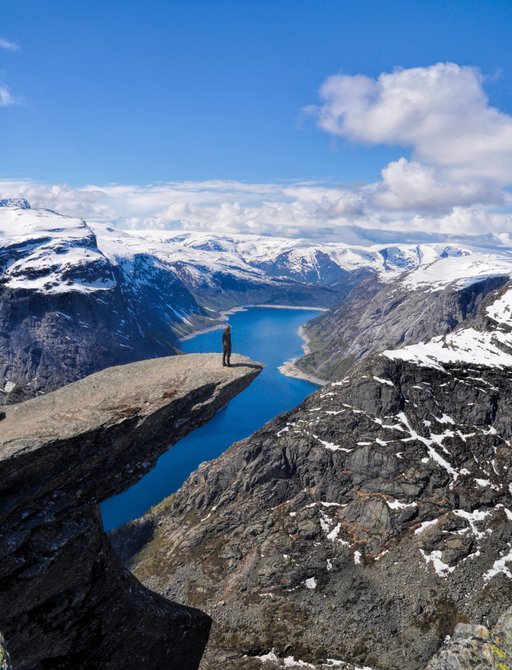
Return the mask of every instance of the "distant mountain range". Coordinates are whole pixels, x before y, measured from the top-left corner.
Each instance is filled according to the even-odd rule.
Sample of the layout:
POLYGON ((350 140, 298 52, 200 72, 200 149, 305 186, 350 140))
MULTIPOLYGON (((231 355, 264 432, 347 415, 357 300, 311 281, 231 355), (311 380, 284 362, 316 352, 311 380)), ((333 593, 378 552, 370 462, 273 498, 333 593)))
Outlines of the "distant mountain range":
POLYGON ((509 275, 512 271, 512 251, 502 247, 477 247, 464 243, 370 244, 359 231, 348 231, 357 244, 333 243, 245 235, 231 236, 191 232, 157 231, 123 231, 104 224, 91 224, 47 210, 31 209, 29 203, 22 199, 0 200, 0 382, 11 380, 18 384, 17 400, 53 388, 109 365, 176 352, 179 346, 179 338, 195 330, 220 323, 223 309, 253 304, 335 307, 357 286, 374 293, 376 289, 393 293, 395 284, 408 294, 467 286, 486 278, 509 275))

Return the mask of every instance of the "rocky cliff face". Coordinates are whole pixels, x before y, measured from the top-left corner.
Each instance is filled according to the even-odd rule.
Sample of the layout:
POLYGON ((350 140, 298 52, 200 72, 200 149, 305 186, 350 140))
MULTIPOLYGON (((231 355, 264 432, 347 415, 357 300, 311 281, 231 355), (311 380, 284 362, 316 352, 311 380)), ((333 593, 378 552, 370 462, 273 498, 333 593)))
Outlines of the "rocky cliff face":
POLYGON ((0 585, 0 629, 15 670, 83 669, 136 670, 145 667, 180 670, 196 669, 209 633, 210 617, 197 610, 176 604, 145 588, 120 565, 102 528, 98 507, 101 501, 126 489, 152 468, 159 455, 173 443, 206 420, 251 382, 262 368, 237 355, 232 368, 223 368, 215 355, 191 355, 139 362, 102 371, 47 395, 5 408, 0 420, 0 518, 2 523, 0 585))
POLYGON ((0 403, 6 400, 17 402, 42 392, 47 392, 103 368, 140 359, 172 354, 177 351, 178 339, 171 327, 177 320, 176 311, 200 316, 206 314, 176 276, 166 271, 149 255, 135 254, 129 263, 115 264, 100 251, 95 233, 83 221, 60 216, 52 212, 9 207, 0 209, 0 388, 4 388, 4 379, 16 383, 17 389, 8 396, 0 393, 0 403))
POLYGON ((346 377, 321 389, 296 409, 270 422, 253 436, 232 446, 221 458, 202 465, 176 494, 114 538, 116 549, 141 581, 161 594, 204 608, 213 618, 212 646, 203 668, 251 668, 293 657, 316 668, 345 667, 344 663, 384 670, 416 670, 424 667, 459 623, 493 625, 509 605, 512 594, 512 377, 512 291, 508 289, 483 303, 473 326, 430 341, 369 358, 346 377))
POLYGON ((465 322, 471 322, 488 295, 505 285, 509 280, 509 274, 481 278, 480 280, 473 278, 469 283, 453 280, 438 286, 429 283, 411 286, 407 275, 384 285, 375 277, 369 278, 353 289, 348 298, 330 311, 306 324, 304 332, 309 341, 309 352, 296 362, 297 368, 325 380, 335 380, 341 378, 355 365, 369 355, 393 348, 428 340, 435 336, 447 334, 465 322))

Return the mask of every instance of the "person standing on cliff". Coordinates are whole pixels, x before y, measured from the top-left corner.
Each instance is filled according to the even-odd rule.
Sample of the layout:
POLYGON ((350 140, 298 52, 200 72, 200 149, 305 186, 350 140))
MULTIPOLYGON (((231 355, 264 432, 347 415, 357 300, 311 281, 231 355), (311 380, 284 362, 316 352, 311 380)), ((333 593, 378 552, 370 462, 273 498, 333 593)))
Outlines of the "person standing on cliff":
POLYGON ((232 347, 231 338, 231 328, 229 323, 224 330, 222 336, 223 361, 223 366, 230 366, 230 359, 232 347))

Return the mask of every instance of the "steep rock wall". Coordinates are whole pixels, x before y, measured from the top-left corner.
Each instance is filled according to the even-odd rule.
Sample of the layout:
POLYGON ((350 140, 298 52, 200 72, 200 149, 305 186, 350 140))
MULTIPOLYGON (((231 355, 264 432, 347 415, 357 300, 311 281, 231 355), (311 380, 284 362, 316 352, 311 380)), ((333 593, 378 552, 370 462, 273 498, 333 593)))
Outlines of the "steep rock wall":
POLYGON ((212 462, 203 464, 174 496, 133 525, 144 540, 129 545, 130 527, 118 532, 113 544, 133 571, 148 586, 169 597, 188 598, 187 602, 210 613, 214 621, 211 652, 205 669, 255 667, 242 658, 274 653, 281 658, 293 656, 320 668, 329 658, 382 670, 417 670, 424 666, 459 622, 492 623, 511 604, 512 508, 510 460, 512 456, 512 384, 509 370, 472 364, 429 367, 378 355, 354 369, 347 378, 324 387, 291 412, 280 416, 212 462), (215 649, 226 652, 215 661, 215 649))
POLYGON ((217 355, 189 355, 145 361, 107 369, 57 391, 4 409, 4 416, 0 418, 0 521, 3 529, 0 544, 0 629, 15 670, 93 670, 133 670, 145 667, 173 670, 196 669, 209 634, 210 620, 203 612, 173 603, 147 589, 120 565, 102 528, 98 507, 101 501, 128 488, 153 467, 159 455, 172 444, 208 419, 255 378, 262 368, 241 356, 233 357, 234 367, 223 368, 217 355))
POLYGON ((303 329, 308 339, 310 352, 297 361, 296 365, 304 371, 326 380, 339 379, 364 358, 371 354, 413 343, 430 340, 433 336, 447 334, 463 323, 471 321, 478 313, 484 302, 509 281, 508 275, 488 277, 461 287, 455 282, 439 290, 425 287, 412 290, 400 280, 384 285, 375 278, 367 279, 354 289, 347 299, 335 308, 311 321, 303 329))

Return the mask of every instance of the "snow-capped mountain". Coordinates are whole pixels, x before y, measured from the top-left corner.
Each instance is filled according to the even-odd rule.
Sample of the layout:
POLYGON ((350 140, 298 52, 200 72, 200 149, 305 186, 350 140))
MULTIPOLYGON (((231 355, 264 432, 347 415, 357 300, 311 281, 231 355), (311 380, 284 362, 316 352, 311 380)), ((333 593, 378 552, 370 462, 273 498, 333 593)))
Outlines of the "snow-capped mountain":
MULTIPOLYGON (((422 273, 409 276, 410 285, 442 285, 459 278, 487 276, 512 270, 512 250, 498 247, 492 250, 467 243, 431 243, 391 245, 374 244, 368 245, 349 245, 345 243, 322 243, 306 240, 243 235, 229 236, 191 232, 131 231, 117 246, 111 249, 114 255, 122 253, 121 246, 129 246, 132 250, 138 247, 170 262, 179 262, 203 269, 211 275, 222 268, 232 272, 256 271, 262 278, 277 277, 332 287, 345 280, 349 272, 364 271, 376 274, 381 282, 389 282, 406 272, 422 269, 422 273)), ((102 248, 108 248, 107 236, 99 227, 94 226, 102 248)))
MULTIPOLYGON (((220 310, 248 304, 279 304, 328 307, 336 306, 352 291, 357 309, 364 305, 357 291, 386 291, 392 301, 398 289, 408 296, 462 288, 512 272, 512 251, 505 248, 479 248, 466 243, 372 244, 357 237, 358 244, 334 243, 244 235, 230 236, 192 232, 152 231, 123 231, 104 224, 88 223, 47 210, 34 210, 25 200, 0 200, 0 356, 0 378, 27 385, 26 394, 48 390, 106 365, 175 352, 180 337, 198 328, 219 324, 222 318, 220 310)), ((446 334, 460 319, 445 330, 426 332, 430 335, 446 334)), ((410 342, 420 342, 419 333, 410 342)))
MULTIPOLYGON (((115 285, 114 266, 130 275, 129 262, 142 255, 154 258, 162 268, 171 271, 183 280, 190 289, 214 287, 222 276, 229 275, 232 281, 258 285, 269 285, 275 280, 285 279, 331 289, 331 301, 336 299, 336 289, 347 280, 348 274, 358 271, 376 274, 381 282, 390 282, 407 271, 406 284, 412 288, 427 286, 441 287, 457 279, 467 283, 475 278, 506 273, 512 271, 512 250, 498 247, 492 250, 463 244, 430 243, 391 245, 352 245, 247 235, 225 236, 207 233, 160 231, 123 231, 101 224, 89 224, 82 220, 64 216, 48 210, 33 210, 24 199, 0 200, 0 244, 3 274, 2 285, 12 288, 25 288, 47 293, 71 291, 102 291, 115 285)), ((326 292, 320 301, 330 302, 326 292)))
POLYGON ((2 286, 12 289, 28 289, 49 294, 71 291, 84 292, 108 290, 115 285, 112 265, 98 247, 96 238, 90 227, 83 220, 62 216, 54 212, 31 209, 24 200, 22 204, 17 201, 0 201, 0 265, 2 272, 0 279, 2 286))
POLYGON ((427 341, 409 345, 399 349, 383 351, 383 355, 389 358, 410 361, 421 366, 444 369, 445 364, 456 365, 480 365, 484 367, 512 368, 512 287, 508 282, 503 290, 486 306, 479 319, 467 326, 461 327, 450 333, 432 338, 427 341))
POLYGON ((442 339, 459 326, 475 318, 482 303, 508 282, 511 276, 510 251, 505 249, 490 250, 471 247, 447 247, 439 254, 439 248, 421 246, 424 262, 399 274, 380 271, 376 282, 374 277, 359 283, 345 300, 330 311, 307 324, 304 330, 308 340, 308 353, 296 362, 300 369, 321 379, 334 380, 343 376, 355 364, 368 355, 408 345, 419 345, 436 337, 442 339))
MULTIPOLYGON (((177 350, 178 339, 169 324, 191 314, 203 315, 204 311, 176 275, 162 269, 157 259, 141 254, 135 255, 124 265, 114 262, 102 252, 92 229, 85 222, 46 211, 32 210, 15 205, 0 207, 0 388, 6 389, 4 383, 16 383, 18 390, 9 397, 16 400, 53 389, 104 367, 147 357, 169 354, 177 350)), ((7 396, 0 394, 0 402, 7 396)))
MULTIPOLYGON (((512 552, 512 485, 511 481, 512 251, 455 243, 371 245, 321 244, 301 240, 142 231, 129 233, 9 202, 0 208, 0 365, 5 378, 30 382, 26 395, 43 392, 104 366, 175 351, 181 332, 218 321, 220 308, 257 302, 336 306, 306 329, 312 338, 310 356, 336 380, 193 474, 172 500, 148 513, 135 527, 147 530, 118 544, 131 549, 123 558, 151 588, 181 600, 192 592, 195 604, 219 612, 217 643, 251 663, 246 654, 257 649, 257 658, 306 657, 320 667, 326 663, 325 650, 354 664, 400 670, 406 649, 412 670, 422 668, 460 621, 494 621, 510 603, 512 552), (275 652, 268 646, 270 628, 275 652)), ((228 667, 243 667, 236 657, 228 667)))

